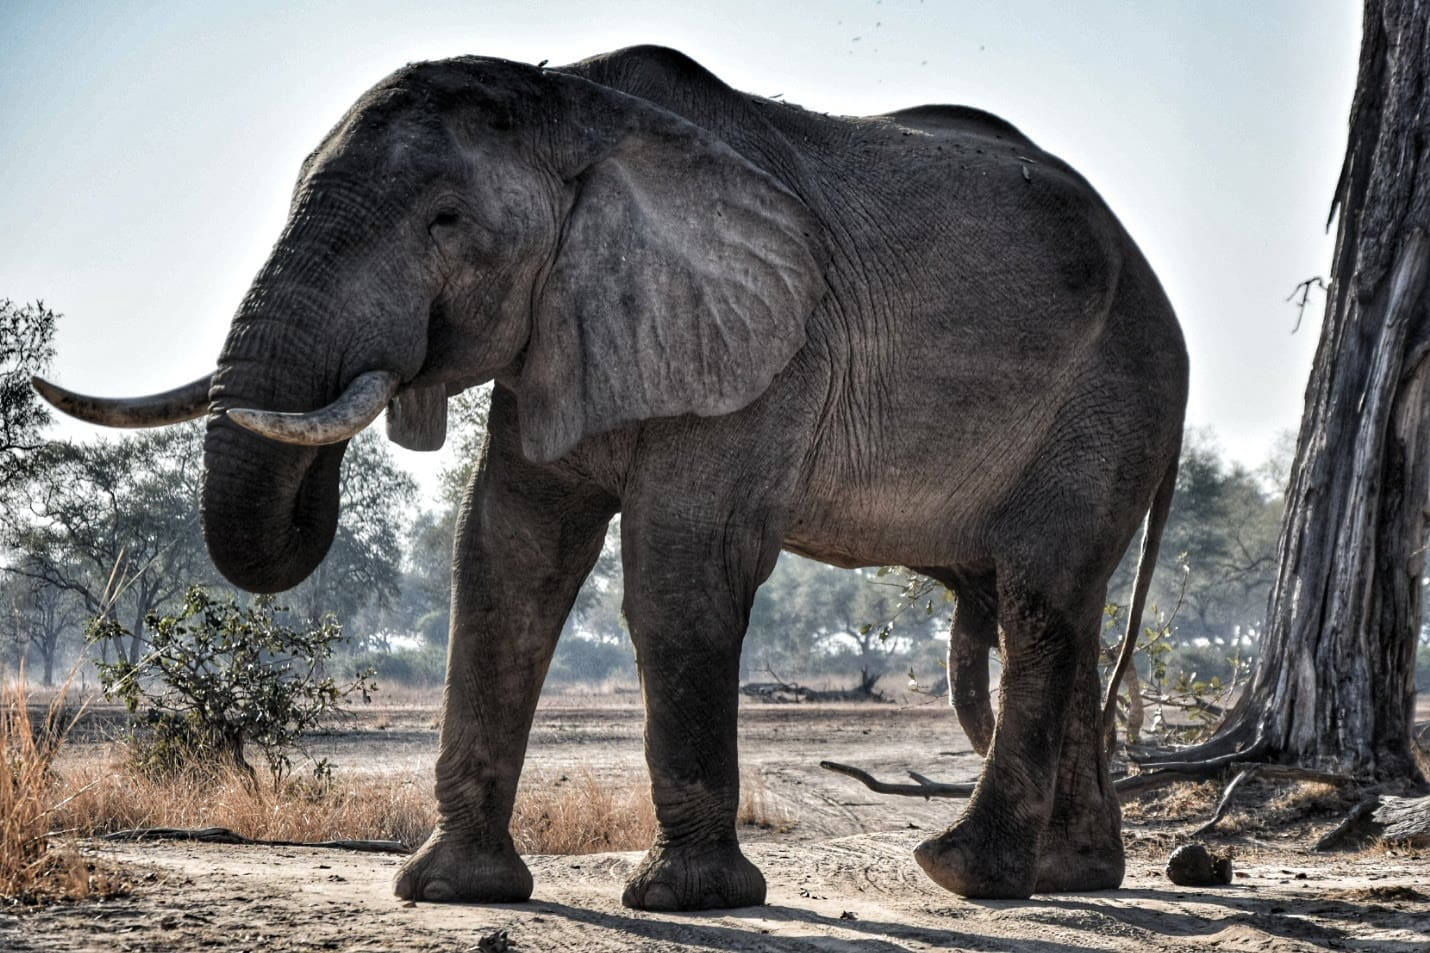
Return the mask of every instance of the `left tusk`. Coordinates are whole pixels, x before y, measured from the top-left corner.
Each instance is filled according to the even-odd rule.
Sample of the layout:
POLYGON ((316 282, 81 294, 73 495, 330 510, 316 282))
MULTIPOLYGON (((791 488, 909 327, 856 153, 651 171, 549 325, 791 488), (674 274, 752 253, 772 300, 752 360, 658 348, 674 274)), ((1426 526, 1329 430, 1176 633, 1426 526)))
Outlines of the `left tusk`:
POLYGON ((387 371, 369 371, 355 378, 340 397, 325 407, 311 412, 295 413, 240 409, 229 409, 226 415, 245 428, 279 442, 308 446, 324 446, 353 438, 373 421, 395 395, 401 381, 397 374, 387 371))
POLYGON ((133 428, 159 427, 188 421, 204 416, 208 412, 211 375, 206 375, 185 385, 166 392, 133 398, 104 398, 85 395, 70 391, 37 377, 31 379, 32 386, 49 403, 65 413, 84 421, 108 427, 133 428))

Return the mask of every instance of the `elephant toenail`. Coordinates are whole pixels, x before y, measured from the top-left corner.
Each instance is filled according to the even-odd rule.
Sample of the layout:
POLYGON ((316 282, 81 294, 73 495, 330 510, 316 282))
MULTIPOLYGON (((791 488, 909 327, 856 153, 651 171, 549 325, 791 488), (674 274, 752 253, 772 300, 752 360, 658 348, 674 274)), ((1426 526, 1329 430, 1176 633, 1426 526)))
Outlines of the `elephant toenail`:
POLYGON ((679 909, 678 901, 674 890, 668 885, 664 883, 656 883, 649 886, 645 895, 645 907, 649 910, 674 910, 679 909))
POLYGON ((426 883, 422 892, 422 898, 429 901, 443 902, 453 899, 455 892, 451 884, 443 879, 434 879, 426 883))

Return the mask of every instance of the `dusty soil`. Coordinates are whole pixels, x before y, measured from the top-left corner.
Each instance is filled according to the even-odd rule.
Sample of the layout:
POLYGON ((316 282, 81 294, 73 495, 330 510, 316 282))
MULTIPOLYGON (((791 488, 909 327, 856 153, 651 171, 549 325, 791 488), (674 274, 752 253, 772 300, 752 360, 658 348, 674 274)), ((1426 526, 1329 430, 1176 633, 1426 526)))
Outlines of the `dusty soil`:
MULTIPOLYGON (((582 950, 1013 950, 1043 953, 1070 950, 1301 950, 1430 951, 1430 850, 1372 850, 1361 854, 1314 856, 1304 849, 1337 820, 1331 811, 1268 830, 1244 813, 1229 820, 1233 836, 1210 841, 1236 850, 1234 884, 1215 888, 1177 888, 1161 874, 1168 855, 1212 805, 1182 797, 1187 816, 1128 825, 1129 871, 1123 890, 1093 894, 1041 896, 1025 902, 966 902, 925 879, 910 855, 918 840, 957 817, 959 803, 881 796, 817 767, 822 758, 853 763, 893 781, 908 767, 941 780, 973 779, 979 763, 944 705, 750 705, 742 709, 742 760, 749 786, 763 790, 765 814, 781 823, 741 834, 748 854, 764 871, 770 887, 766 906, 694 915, 644 914, 625 909, 618 902, 624 878, 640 859, 638 853, 529 857, 537 886, 532 902, 520 905, 403 904, 389 888, 400 858, 331 850, 166 844, 89 844, 88 850, 129 868, 136 889, 119 899, 0 914, 0 950, 330 950, 349 951, 582 950)), ((527 769, 536 778, 584 772, 622 784, 642 770, 640 713, 633 700, 596 707, 557 699, 542 707, 532 739, 527 769)), ((399 776, 429 774, 437 743, 430 710, 389 712, 322 739, 316 750, 342 770, 380 770, 399 776)), ((1153 802, 1136 816, 1166 814, 1153 802)), ((1263 803, 1274 804, 1278 791, 1267 789, 1263 803)))

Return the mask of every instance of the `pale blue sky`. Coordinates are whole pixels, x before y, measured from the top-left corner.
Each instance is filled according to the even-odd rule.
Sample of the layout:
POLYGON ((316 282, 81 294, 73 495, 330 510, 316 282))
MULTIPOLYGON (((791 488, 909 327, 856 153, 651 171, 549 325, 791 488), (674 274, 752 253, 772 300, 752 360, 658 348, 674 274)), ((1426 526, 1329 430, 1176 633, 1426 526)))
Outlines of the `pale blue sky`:
POLYGON ((1191 424, 1213 426, 1230 454, 1252 465, 1263 459, 1276 433, 1296 424, 1319 321, 1319 299, 1296 336, 1294 309, 1283 300, 1297 282, 1328 269, 1327 209, 1342 155, 1359 38, 1359 4, 1344 0, 1104 0, 1075 3, 872 0, 820 3, 575 0, 492 2, 86 3, 9 0, 0 4, 0 297, 44 301, 65 314, 54 375, 66 385, 119 394, 166 388, 211 369, 233 311, 280 230, 299 162, 361 91, 404 62, 471 53, 558 64, 629 44, 653 42, 681 48, 734 86, 829 112, 860 115, 926 102, 966 103, 998 113, 1081 170, 1106 197, 1156 267, 1183 322, 1192 356, 1191 424))

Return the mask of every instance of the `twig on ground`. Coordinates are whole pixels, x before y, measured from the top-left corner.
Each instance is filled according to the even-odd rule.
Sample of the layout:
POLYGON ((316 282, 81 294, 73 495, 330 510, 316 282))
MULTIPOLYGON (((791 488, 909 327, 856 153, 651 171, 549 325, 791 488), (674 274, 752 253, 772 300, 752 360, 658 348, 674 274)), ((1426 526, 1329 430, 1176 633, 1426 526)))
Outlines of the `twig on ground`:
POLYGON ((190 840, 212 843, 265 846, 326 848, 379 853, 410 854, 412 849, 397 841, 377 840, 336 840, 317 842, 259 839, 245 837, 227 828, 215 827, 196 829, 168 828, 156 827, 123 830, 104 835, 102 839, 115 841, 174 840, 190 840))
POLYGON ((964 798, 971 796, 975 785, 971 783, 946 783, 933 781, 911 770, 908 775, 917 783, 911 784, 881 782, 867 772, 851 766, 831 761, 821 761, 820 766, 827 770, 854 778, 876 793, 922 796, 926 799, 933 797, 964 798))

